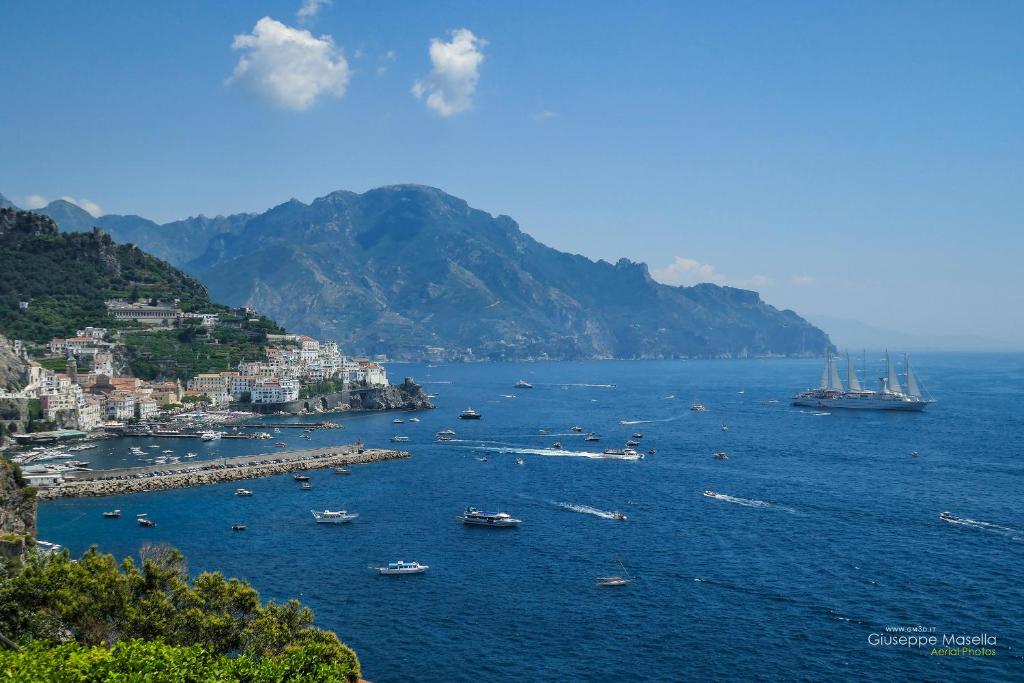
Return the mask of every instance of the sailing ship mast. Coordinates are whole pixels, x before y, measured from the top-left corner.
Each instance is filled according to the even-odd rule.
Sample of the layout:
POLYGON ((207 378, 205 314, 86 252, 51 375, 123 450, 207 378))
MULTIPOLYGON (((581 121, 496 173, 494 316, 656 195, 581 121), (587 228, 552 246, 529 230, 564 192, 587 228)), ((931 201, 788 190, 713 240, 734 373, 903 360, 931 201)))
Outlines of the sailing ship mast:
POLYGON ((862 388, 851 360, 849 352, 847 352, 847 361, 848 381, 849 391, 861 391, 862 388))
POLYGON ((887 390, 891 393, 902 393, 902 389, 897 375, 895 366, 893 365, 888 351, 886 349, 887 379, 887 390))
POLYGON ((905 354, 905 363, 907 387, 907 392, 910 396, 919 398, 922 395, 916 379, 912 371, 908 355, 905 354))

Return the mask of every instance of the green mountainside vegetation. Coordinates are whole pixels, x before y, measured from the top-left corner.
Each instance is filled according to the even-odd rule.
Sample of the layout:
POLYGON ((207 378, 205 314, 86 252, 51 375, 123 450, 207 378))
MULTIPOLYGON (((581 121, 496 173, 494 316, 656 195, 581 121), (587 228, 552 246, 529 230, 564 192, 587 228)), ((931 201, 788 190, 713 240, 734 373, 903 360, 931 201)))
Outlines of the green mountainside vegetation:
POLYGON ((282 328, 267 318, 235 314, 229 307, 212 302, 204 284, 134 246, 115 244, 110 236, 98 230, 85 233, 60 233, 51 218, 28 212, 0 208, 0 328, 0 335, 42 344, 54 337, 68 337, 87 325, 124 331, 125 365, 135 375, 145 379, 161 377, 188 377, 196 373, 226 370, 241 360, 260 359, 267 334, 284 332, 282 328), (204 328, 193 319, 173 330, 146 330, 134 321, 118 321, 108 315, 104 302, 115 298, 143 302, 178 300, 182 311, 219 314, 221 323, 213 329, 204 328))

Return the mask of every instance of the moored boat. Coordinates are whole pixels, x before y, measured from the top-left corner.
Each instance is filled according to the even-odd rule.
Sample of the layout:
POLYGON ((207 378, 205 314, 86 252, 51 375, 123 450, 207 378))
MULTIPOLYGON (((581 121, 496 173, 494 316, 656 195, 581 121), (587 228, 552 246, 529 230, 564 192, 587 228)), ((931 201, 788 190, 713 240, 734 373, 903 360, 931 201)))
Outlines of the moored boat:
POLYGON ((303 482, 302 482, 300 487, 302 491, 307 491, 312 490, 312 486, 310 482, 306 481, 305 481, 303 482))
POLYGON ((623 574, 601 577, 596 578, 596 585, 599 587, 619 587, 631 584, 634 580, 625 569, 624 565, 616 557, 616 562, 623 574))
POLYGON ((342 524, 350 522, 358 517, 358 513, 351 513, 344 509, 335 511, 327 509, 322 511, 310 510, 317 524, 342 524))
POLYGON ((334 467, 334 473, 338 475, 349 475, 353 473, 350 469, 343 467, 334 467))
POLYGON ((241 523, 236 523, 231 526, 232 531, 243 531, 246 529, 246 525, 241 523))
POLYGON ((120 509, 115 509, 115 510, 103 512, 103 518, 119 518, 122 514, 120 509))
POLYGON ((146 527, 155 527, 156 523, 147 517, 137 517, 137 522, 139 526, 146 527))
POLYGON ((532 389, 533 385, 529 383, 524 380, 520 379, 514 384, 514 388, 523 389, 532 389))
POLYGON ((400 443, 408 442, 410 439, 408 436, 396 435, 392 436, 390 440, 391 442, 400 443))
POLYGON ((468 420, 478 420, 482 417, 480 413, 471 408, 468 408, 459 414, 459 419, 468 420))
POLYGON ((251 496, 253 495, 252 491, 244 488, 237 488, 235 494, 237 496, 251 496))
POLYGON ((718 460, 728 460, 728 456, 726 452, 717 452, 715 453, 714 453, 713 457, 718 460))

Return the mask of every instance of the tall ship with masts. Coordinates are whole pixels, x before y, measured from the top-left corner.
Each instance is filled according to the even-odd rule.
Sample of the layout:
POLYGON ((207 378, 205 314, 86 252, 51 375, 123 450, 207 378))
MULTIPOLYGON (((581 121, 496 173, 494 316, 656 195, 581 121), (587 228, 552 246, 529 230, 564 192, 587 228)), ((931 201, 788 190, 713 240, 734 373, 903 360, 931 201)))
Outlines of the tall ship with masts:
POLYGON ((866 389, 861 385, 848 352, 846 358, 848 387, 844 387, 840 377, 838 365, 831 352, 826 350, 825 361, 818 387, 801 392, 792 398, 792 405, 824 409, 847 409, 921 411, 935 400, 925 397, 920 382, 914 373, 908 356, 904 355, 904 371, 905 387, 901 384, 896 366, 886 351, 886 374, 879 379, 879 390, 866 389))

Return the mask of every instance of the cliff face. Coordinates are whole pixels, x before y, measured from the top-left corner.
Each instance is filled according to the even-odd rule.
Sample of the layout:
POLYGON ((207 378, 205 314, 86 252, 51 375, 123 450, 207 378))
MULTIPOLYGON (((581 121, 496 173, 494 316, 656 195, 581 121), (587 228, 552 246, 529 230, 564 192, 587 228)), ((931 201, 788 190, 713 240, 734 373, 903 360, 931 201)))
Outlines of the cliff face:
POLYGON ((8 558, 20 556, 36 534, 36 500, 35 489, 22 486, 14 464, 0 456, 0 558, 8 558))
POLYGON ((402 384, 390 385, 383 387, 365 388, 325 394, 284 403, 266 404, 236 404, 239 409, 268 414, 281 412, 292 413, 379 410, 409 410, 432 409, 433 406, 420 385, 416 384, 412 378, 406 377, 402 384))
POLYGON ((15 353, 12 345, 6 337, 0 334, 0 389, 13 392, 17 391, 25 387, 29 380, 28 365, 15 353))

